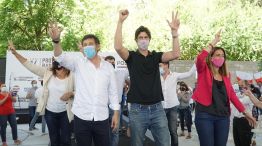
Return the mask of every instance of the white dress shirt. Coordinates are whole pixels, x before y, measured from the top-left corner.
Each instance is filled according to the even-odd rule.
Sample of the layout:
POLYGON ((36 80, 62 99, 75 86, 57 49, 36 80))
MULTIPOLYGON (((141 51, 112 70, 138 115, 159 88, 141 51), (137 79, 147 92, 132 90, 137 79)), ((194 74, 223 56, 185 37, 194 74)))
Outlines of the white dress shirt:
POLYGON ((129 80, 129 73, 127 69, 123 70, 117 70, 115 71, 116 75, 117 85, 118 90, 118 94, 119 104, 122 100, 123 90, 125 83, 125 81, 129 80))
POLYGON ((117 91, 117 86, 115 74, 113 66, 109 63, 105 61, 101 58, 100 66, 97 69, 94 64, 85 57, 83 55, 79 56, 75 56, 67 54, 61 54, 60 56, 56 57, 58 62, 63 66, 69 69, 74 72, 75 78, 75 93, 73 106, 72 111, 75 115, 81 119, 90 121, 94 120, 95 121, 103 121, 109 117, 108 104, 111 109, 115 110, 119 110, 120 108, 117 91))
POLYGON ((162 90, 164 98, 164 101, 162 101, 162 104, 165 109, 174 107, 180 104, 179 103, 179 102, 176 91, 177 87, 177 81, 183 79, 190 77, 190 76, 196 72, 196 68, 195 63, 190 70, 190 71, 182 73, 172 72, 165 78, 167 79, 164 79, 161 75, 161 80, 162 90))

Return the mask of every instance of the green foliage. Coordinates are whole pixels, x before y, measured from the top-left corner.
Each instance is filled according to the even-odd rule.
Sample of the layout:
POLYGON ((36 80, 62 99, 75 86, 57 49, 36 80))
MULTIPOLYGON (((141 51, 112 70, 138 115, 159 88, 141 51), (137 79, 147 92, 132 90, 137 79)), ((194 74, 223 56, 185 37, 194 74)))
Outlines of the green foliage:
POLYGON ((62 46, 64 50, 77 51, 78 47, 77 44, 85 34, 92 33, 97 35, 101 41, 101 50, 113 50, 114 36, 116 26, 118 18, 118 11, 124 8, 128 8, 130 14, 124 23, 123 28, 123 33, 124 45, 131 50, 136 50, 136 43, 134 40, 134 31, 141 25, 148 27, 152 34, 152 39, 150 43, 150 50, 167 51, 171 50, 172 44, 172 40, 169 27, 165 19, 171 19, 171 12, 178 10, 181 23, 179 34, 180 43, 182 56, 179 58, 185 60, 194 59, 201 49, 207 45, 214 37, 215 33, 222 28, 222 39, 219 45, 226 49, 227 55, 229 60, 262 61, 262 12, 260 0, 197 0, 178 0, 174 1, 166 0, 143 0, 129 1, 105 0, 23 0, 4 0, 0 5, 0 57, 5 56, 6 45, 7 39, 12 38, 18 49, 31 50, 52 50, 52 44, 47 33, 47 24, 51 21, 57 21, 64 29, 62 36, 62 46))
POLYGON ((27 50, 29 49, 34 50, 44 50, 45 46, 42 44, 46 44, 47 32, 48 23, 52 21, 56 21, 66 25, 69 20, 70 9, 74 6, 73 0, 4 0, 0 6, 0 20, 1 18, 0 27, 0 32, 1 52, 5 52, 5 47, 6 49, 8 39, 12 39, 16 45, 17 48, 27 50), (61 9, 57 9, 58 6, 61 9))

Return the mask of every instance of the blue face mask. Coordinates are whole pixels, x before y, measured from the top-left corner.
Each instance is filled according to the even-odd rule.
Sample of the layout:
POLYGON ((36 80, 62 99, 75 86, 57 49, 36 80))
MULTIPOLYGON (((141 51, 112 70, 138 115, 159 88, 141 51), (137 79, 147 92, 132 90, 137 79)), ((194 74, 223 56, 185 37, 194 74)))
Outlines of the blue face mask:
POLYGON ((84 47, 83 51, 84 53, 88 59, 92 59, 96 54, 95 46, 88 46, 84 47))
POLYGON ((165 72, 163 68, 161 67, 159 67, 159 71, 162 76, 165 72))

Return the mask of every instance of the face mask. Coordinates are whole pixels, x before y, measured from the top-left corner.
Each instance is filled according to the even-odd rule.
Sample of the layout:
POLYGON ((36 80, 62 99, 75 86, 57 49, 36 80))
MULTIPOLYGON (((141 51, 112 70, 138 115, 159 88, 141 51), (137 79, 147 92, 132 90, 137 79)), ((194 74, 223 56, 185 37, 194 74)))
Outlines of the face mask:
POLYGON ((95 46, 87 46, 83 49, 84 53, 88 59, 92 59, 96 54, 95 46))
POLYGON ((165 72, 163 68, 161 67, 159 67, 159 71, 162 76, 165 72))
POLYGON ((144 50, 148 50, 149 42, 150 41, 145 39, 143 40, 138 40, 138 45, 139 49, 144 50))
POLYGON ((212 58, 211 61, 212 62, 214 66, 218 68, 222 66, 224 62, 224 58, 212 58))
POLYGON ((7 87, 2 87, 1 90, 1 92, 8 92, 8 91, 7 87))
POLYGON ((37 84, 32 84, 32 87, 37 87, 37 84))

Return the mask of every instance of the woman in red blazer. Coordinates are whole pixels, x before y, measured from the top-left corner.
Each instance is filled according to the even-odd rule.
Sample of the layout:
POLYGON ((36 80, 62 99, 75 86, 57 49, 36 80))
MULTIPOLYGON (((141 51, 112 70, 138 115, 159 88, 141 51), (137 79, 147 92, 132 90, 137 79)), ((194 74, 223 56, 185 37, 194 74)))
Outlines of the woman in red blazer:
POLYGON ((245 108, 244 107, 237 97, 234 91, 230 81, 226 66, 226 54, 223 48, 219 47, 214 47, 220 40, 220 30, 216 35, 214 40, 209 44, 209 46, 200 53, 197 58, 196 64, 198 75, 198 84, 194 93, 192 97, 196 102, 196 110, 195 123, 200 142, 200 146, 226 146, 229 131, 230 119, 229 120, 230 112, 230 102, 241 112, 243 113, 251 125, 253 126, 257 123, 250 113, 245 112, 245 108))

